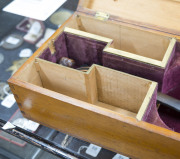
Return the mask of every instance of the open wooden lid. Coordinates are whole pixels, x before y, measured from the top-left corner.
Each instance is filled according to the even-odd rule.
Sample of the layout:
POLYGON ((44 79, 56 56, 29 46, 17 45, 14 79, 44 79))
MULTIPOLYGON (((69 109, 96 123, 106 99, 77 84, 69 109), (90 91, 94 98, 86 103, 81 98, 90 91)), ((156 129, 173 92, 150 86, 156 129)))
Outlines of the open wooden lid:
POLYGON ((172 34, 176 35, 180 35, 180 0, 80 0, 78 11, 90 14, 94 14, 98 11, 110 14, 110 15, 109 19, 119 21, 138 26, 149 28, 155 30, 172 34))

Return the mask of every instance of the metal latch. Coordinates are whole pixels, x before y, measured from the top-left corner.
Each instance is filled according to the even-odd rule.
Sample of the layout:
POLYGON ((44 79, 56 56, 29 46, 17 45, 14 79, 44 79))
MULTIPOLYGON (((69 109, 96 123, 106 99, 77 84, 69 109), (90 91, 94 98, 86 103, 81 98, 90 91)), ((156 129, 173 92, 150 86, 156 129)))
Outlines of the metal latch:
POLYGON ((98 13, 97 11, 95 15, 96 19, 97 19, 105 21, 109 19, 109 14, 108 13, 100 12, 98 10, 98 13))

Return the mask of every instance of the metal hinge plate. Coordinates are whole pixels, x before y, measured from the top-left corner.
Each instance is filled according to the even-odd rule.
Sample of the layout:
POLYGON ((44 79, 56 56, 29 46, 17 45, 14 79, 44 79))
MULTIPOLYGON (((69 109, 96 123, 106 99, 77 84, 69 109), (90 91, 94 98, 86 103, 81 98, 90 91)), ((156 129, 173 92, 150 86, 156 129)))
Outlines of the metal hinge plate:
POLYGON ((98 10, 98 13, 97 11, 95 15, 96 19, 97 19, 105 21, 109 19, 109 14, 108 13, 100 12, 98 10))

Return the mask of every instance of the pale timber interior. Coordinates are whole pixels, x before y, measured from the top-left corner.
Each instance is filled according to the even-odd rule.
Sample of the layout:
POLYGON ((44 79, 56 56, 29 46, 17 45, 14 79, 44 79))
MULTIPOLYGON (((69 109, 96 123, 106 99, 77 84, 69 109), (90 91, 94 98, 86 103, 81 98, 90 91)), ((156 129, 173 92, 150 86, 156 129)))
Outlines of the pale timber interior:
POLYGON ((35 68, 34 59, 28 66, 23 69, 21 74, 18 75, 18 80, 19 78, 22 82, 23 81, 36 85, 43 87, 41 79, 38 72, 37 71, 36 66, 35 68))
POLYGON ((179 22, 180 14, 179 9, 180 11, 180 1, 178 0, 82 0, 80 3, 81 8, 78 8, 79 11, 86 12, 94 12, 99 11, 103 12, 108 13, 112 16, 117 16, 112 18, 114 19, 126 22, 140 26, 149 28, 174 34, 179 35, 180 35, 180 27, 179 22))
MULTIPOLYGON (((42 59, 36 58, 34 63, 28 67, 23 71, 23 75, 19 76, 23 81, 54 91, 64 95, 78 99, 100 107, 108 109, 121 114, 135 118, 139 110, 142 106, 145 99, 152 83, 151 81, 147 80, 137 77, 121 72, 101 66, 95 64, 91 66, 89 70, 85 73, 74 69, 65 67, 42 59), (29 80, 29 72, 32 72, 35 78, 29 80)), ((149 103, 146 103, 146 107, 149 103)))
POLYGON ((107 21, 102 21, 92 16, 82 15, 84 14, 77 14, 79 15, 74 15, 74 17, 70 20, 66 26, 72 28, 90 33, 102 36, 107 38, 111 38, 113 41, 112 45, 109 47, 112 47, 116 49, 121 50, 135 54, 149 58, 160 61, 162 61, 165 55, 167 50, 170 43, 171 38, 164 36, 145 31, 124 26, 117 23, 109 20, 107 21))

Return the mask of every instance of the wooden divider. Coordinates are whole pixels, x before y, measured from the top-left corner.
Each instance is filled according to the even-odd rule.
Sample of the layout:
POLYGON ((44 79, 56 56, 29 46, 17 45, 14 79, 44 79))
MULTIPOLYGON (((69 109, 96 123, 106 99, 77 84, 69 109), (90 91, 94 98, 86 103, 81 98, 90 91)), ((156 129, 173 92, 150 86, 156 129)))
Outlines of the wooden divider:
POLYGON ((90 69, 89 69, 87 73, 83 74, 85 75, 86 83, 86 85, 88 100, 89 103, 94 104, 98 101, 98 94, 97 90, 96 77, 95 67, 93 64, 90 69))

